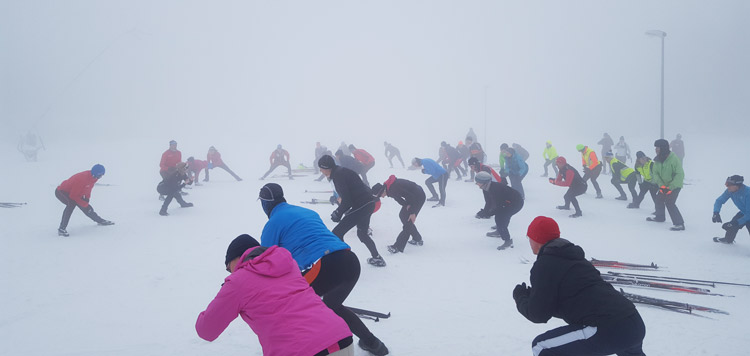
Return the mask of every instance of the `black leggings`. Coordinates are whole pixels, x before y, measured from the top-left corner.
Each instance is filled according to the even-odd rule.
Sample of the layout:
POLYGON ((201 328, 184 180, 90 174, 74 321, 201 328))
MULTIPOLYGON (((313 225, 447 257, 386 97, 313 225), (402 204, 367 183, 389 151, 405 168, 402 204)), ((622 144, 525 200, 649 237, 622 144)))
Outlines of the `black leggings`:
POLYGON ((576 197, 585 193, 587 189, 587 184, 582 186, 576 187, 570 186, 564 196, 564 207, 569 208, 571 202, 576 212, 576 213, 580 214, 582 212, 576 197))
POLYGON ((94 212, 93 208, 89 203, 89 206, 85 208, 78 205, 74 200, 69 198, 69 193, 56 189, 55 191, 55 195, 59 201, 66 205, 64 210, 59 228, 62 229, 66 229, 73 211, 77 205, 83 213, 94 221, 98 223, 104 220, 94 212))
POLYGON ((634 203, 636 200, 638 195, 635 188, 637 181, 637 174, 633 171, 623 182, 619 176, 612 176, 611 182, 619 192, 621 196, 626 196, 625 192, 621 186, 621 184, 627 184, 632 197, 634 203))
POLYGON ((577 356, 581 355, 600 356, 615 354, 619 356, 646 356, 641 347, 646 332, 644 323, 638 312, 624 319, 610 323, 605 326, 596 327, 581 325, 568 325, 550 330, 536 337, 531 344, 534 355, 545 356, 577 356))
POLYGON ((656 214, 655 218, 659 221, 665 221, 665 207, 672 221, 673 225, 684 225, 684 220, 676 204, 677 199, 682 188, 675 188, 669 195, 661 194, 662 193, 656 194, 655 205, 656 214))
MULTIPOLYGON (((399 213, 399 217, 403 225, 402 231, 399 234, 394 245, 396 249, 403 252, 408 241, 411 235, 414 241, 422 241, 422 237, 415 225, 409 219, 410 214, 405 205, 402 207, 399 213)), ((420 190, 421 194, 419 203, 411 206, 413 212, 417 215, 424 203, 426 198, 425 194, 420 190)))
POLYGON ((371 343, 375 337, 360 319, 357 315, 342 305, 356 284, 360 275, 361 267, 357 256, 350 250, 338 250, 321 258, 320 262, 320 270, 317 276, 311 285, 316 294, 322 297, 322 301, 340 317, 344 320, 352 332, 358 337, 367 343, 371 343))
POLYGON ((520 199, 520 203, 516 206, 512 206, 500 208, 495 215, 495 220, 496 226, 501 238, 506 241, 511 238, 508 227, 511 217, 520 211, 524 205, 524 201, 520 199))
POLYGON ((600 174, 602 170, 603 165, 600 163, 592 170, 585 170, 584 176, 582 177, 584 182, 585 182, 589 179, 591 179, 592 184, 596 190, 597 196, 601 195, 601 190, 596 180, 600 174))
POLYGON ((439 203, 445 206, 446 191, 446 187, 448 179, 449 174, 450 173, 446 172, 437 179, 431 176, 425 181, 425 183, 433 197, 437 197, 438 195, 434 187, 433 183, 438 182, 438 189, 440 190, 439 203))
POLYGON ((344 217, 331 232, 343 241, 346 233, 355 226, 357 227, 357 235, 359 239, 368 249, 372 257, 379 256, 375 243, 369 235, 369 229, 370 219, 375 205, 373 201, 365 205, 346 214, 344 217))

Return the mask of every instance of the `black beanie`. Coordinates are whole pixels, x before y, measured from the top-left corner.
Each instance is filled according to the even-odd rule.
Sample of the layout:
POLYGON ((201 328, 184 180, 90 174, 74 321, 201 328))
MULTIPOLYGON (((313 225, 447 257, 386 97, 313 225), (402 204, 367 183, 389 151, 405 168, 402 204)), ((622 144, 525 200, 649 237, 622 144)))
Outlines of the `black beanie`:
POLYGON ((225 267, 233 260, 237 258, 242 256, 244 252, 251 248, 255 247, 260 246, 259 242, 251 236, 247 234, 242 234, 234 239, 228 246, 225 261, 225 267))
POLYGON ((385 189, 385 187, 384 185, 380 183, 376 183, 371 189, 372 195, 378 197, 380 197, 385 189))
POLYGON ((283 199, 283 189, 279 184, 275 183, 268 183, 261 188, 258 198, 265 201, 275 201, 283 199))
POLYGON ((470 157, 468 161, 468 165, 471 166, 479 165, 480 164, 479 160, 475 157, 470 157))
POLYGON ((507 143, 503 143, 502 145, 501 143, 500 149, 502 150, 506 150, 509 146, 508 147, 507 143))
POLYGON ((742 185, 744 182, 744 177, 739 175, 734 175, 729 177, 728 177, 726 181, 726 184, 735 185, 742 185))
POLYGON ((324 169, 331 169, 335 167, 336 165, 335 160, 329 155, 324 155, 318 160, 318 164, 319 168, 324 169))
POLYGON ((659 139, 654 142, 654 147, 658 147, 663 150, 668 150, 669 148, 669 143, 667 140, 663 139, 659 139))
POLYGON ((637 151, 636 154, 637 159, 639 159, 645 157, 645 153, 641 151, 637 151))

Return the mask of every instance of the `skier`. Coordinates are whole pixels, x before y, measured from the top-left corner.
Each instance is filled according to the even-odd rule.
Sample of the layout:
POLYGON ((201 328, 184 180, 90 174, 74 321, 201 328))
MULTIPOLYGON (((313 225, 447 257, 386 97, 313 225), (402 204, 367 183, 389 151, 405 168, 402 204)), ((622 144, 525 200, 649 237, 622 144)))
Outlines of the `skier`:
POLYGON ((187 170, 189 180, 192 180, 196 186, 201 186, 199 181, 200 171, 205 170, 208 176, 208 161, 198 160, 191 156, 187 160, 188 167, 187 170))
MULTIPOLYGON (((614 142, 613 140, 608 133, 604 133, 602 139, 597 144, 602 146, 600 153, 603 156, 605 152, 611 151, 613 146, 614 146, 614 142)), ((602 167, 602 172, 603 174, 607 174, 607 169, 606 165, 602 167)))
POLYGON ((387 247, 389 252, 394 253, 403 252, 407 243, 417 246, 423 246, 423 239, 416 227, 415 222, 418 215, 425 202, 426 196, 422 187, 411 181, 404 179, 397 178, 392 174, 383 184, 377 183, 372 187, 372 192, 374 196, 381 198, 388 196, 394 199, 401 207, 399 214, 403 227, 394 244, 387 247))
POLYGON ((676 154, 680 161, 680 162, 684 164, 684 158, 685 154, 684 143, 681 134, 678 133, 675 139, 670 143, 670 147, 672 151, 676 154))
MULTIPOLYGON (((632 160, 629 145, 625 141, 624 136, 620 136, 618 143, 614 147, 614 155, 617 160, 621 162, 626 162, 626 160, 632 160)), ((608 151, 605 151, 605 155, 608 151)))
POLYGON ((314 174, 318 174, 320 173, 319 168, 317 165, 318 160, 324 155, 325 155, 328 150, 326 146, 322 146, 320 142, 316 142, 316 145, 314 155, 315 157, 312 165, 314 168, 314 174))
POLYGON ((643 181, 639 185, 640 190, 639 194, 633 203, 629 204, 627 208, 639 208, 641 203, 645 197, 646 193, 651 193, 652 201, 656 201, 655 195, 658 187, 654 182, 652 174, 652 168, 654 164, 651 158, 647 157, 641 150, 636 153, 636 163, 635 167, 643 181))
POLYGON ((556 159, 556 164, 559 169, 559 172, 556 178, 549 178, 549 182, 555 185, 569 187, 564 196, 564 205, 557 206, 557 209, 564 210, 570 210, 570 204, 572 204, 576 212, 568 217, 575 218, 582 216, 582 212, 576 197, 585 193, 587 189, 587 184, 582 178, 577 170, 567 163, 566 159, 562 156, 558 156, 556 159))
POLYGON ((386 263, 378 251, 369 233, 370 218, 374 211, 376 203, 369 187, 365 185, 357 174, 351 170, 337 165, 331 156, 325 155, 318 162, 321 172, 332 181, 340 199, 339 206, 331 213, 331 220, 339 224, 331 231, 343 241, 344 236, 352 227, 357 226, 356 232, 359 239, 368 249, 371 255, 366 262, 377 267, 385 267, 386 263))
POLYGON ((464 141, 459 141, 456 147, 457 151, 460 153, 463 165, 465 170, 469 169, 468 165, 468 161, 471 156, 469 148, 462 142, 464 141))
POLYGON ((750 190, 744 184, 744 178, 738 175, 734 175, 727 178, 725 183, 726 189, 723 194, 716 199, 714 206, 714 211, 712 221, 715 223, 723 223, 720 214, 722 205, 730 198, 740 211, 728 222, 723 224, 722 227, 726 232, 724 238, 714 237, 713 240, 717 242, 729 244, 733 243, 737 233, 744 227, 750 232, 750 190))
POLYGON ((228 246, 225 263, 229 276, 225 278, 220 290, 205 310, 199 314, 195 327, 199 336, 208 341, 214 341, 239 315, 258 336, 264 355, 316 355, 322 352, 327 355, 349 355, 353 353, 352 334, 346 323, 324 304, 300 273, 289 251, 278 246, 262 247, 251 235, 243 234, 234 239, 228 246))
POLYGON ((673 224, 670 231, 685 231, 684 220, 676 204, 676 201, 683 185, 684 173, 679 159, 674 153, 669 150, 669 143, 664 139, 659 139, 654 142, 656 155, 652 169, 652 176, 658 188, 655 201, 656 213, 655 217, 648 217, 647 221, 661 222, 665 222, 665 206, 668 211, 673 224))
POLYGON ((360 175, 362 176, 362 180, 369 188, 369 183, 367 179, 367 172, 374 167, 375 163, 375 158, 364 149, 357 149, 352 143, 348 147, 350 151, 357 160, 362 163, 363 169, 360 175))
POLYGON ((461 155, 459 151, 443 140, 441 143, 441 147, 444 152, 444 157, 441 157, 444 163, 444 167, 449 174, 450 177, 450 171, 455 171, 457 175, 456 180, 460 181, 467 172, 465 170, 461 165, 463 160, 461 155))
POLYGON ((39 149, 45 149, 40 137, 39 139, 31 130, 26 135, 21 137, 17 146, 18 151, 23 154, 27 162, 37 162, 37 156, 39 149))
POLYGON ((524 204, 523 198, 519 192, 512 188, 500 183, 492 182, 492 175, 486 172, 478 172, 475 177, 476 184, 483 192, 486 206, 477 213, 477 217, 484 218, 495 216, 496 230, 487 233, 486 236, 491 237, 499 237, 503 239, 503 244, 497 247, 498 251, 513 247, 513 242, 508 227, 511 217, 520 211, 524 204))
POLYGON ((169 148, 162 154, 160 162, 160 174, 162 179, 166 178, 167 172, 170 168, 175 167, 181 160, 181 152, 177 148, 177 143, 174 139, 169 142, 169 148))
POLYGON ((269 159, 270 165, 269 169, 259 180, 264 180, 273 170, 280 166, 285 166, 288 170, 288 176, 291 181, 293 179, 290 162, 290 157, 288 151, 282 148, 282 144, 278 144, 276 149, 271 154, 269 159))
POLYGON ((507 185, 507 181, 500 176, 494 169, 487 165, 481 163, 475 158, 473 157, 469 159, 469 166, 474 173, 478 173, 482 171, 489 173, 492 177, 492 181, 507 185))
POLYGON ((193 203, 189 203, 184 201, 179 191, 187 184, 192 184, 187 175, 187 164, 183 162, 179 162, 176 167, 170 168, 166 176, 157 186, 157 191, 166 197, 159 212, 159 215, 164 216, 169 216, 167 209, 173 199, 177 200, 177 201, 182 208, 193 207, 193 203))
POLYGON ((543 152, 543 156, 545 160, 544 169, 544 174, 541 175, 541 177, 548 177, 548 167, 551 163, 556 177, 558 173, 558 169, 555 161, 558 156, 556 149, 552 146, 551 141, 546 141, 546 145, 543 152))
MULTIPOLYGON (((466 140, 466 145, 469 149, 470 157, 475 157, 481 162, 485 162, 485 154, 482 148, 482 146, 471 137, 467 135, 466 140)), ((474 179, 474 172, 471 172, 470 179, 464 180, 467 182, 472 182, 474 179)))
POLYGON ((568 325, 550 330, 536 337, 531 344, 534 355, 571 355, 596 355, 645 356, 642 345, 645 334, 645 325, 634 304, 601 278, 599 271, 586 259, 582 248, 560 237, 560 231, 556 222, 551 218, 540 216, 534 219, 529 226, 527 233, 532 251, 537 257, 530 273, 530 287, 523 283, 516 286, 512 292, 518 312, 534 323, 545 323, 554 316, 563 319, 568 325))
POLYGON ((365 177, 363 174, 364 170, 364 165, 354 157, 343 154, 342 150, 337 150, 335 156, 335 160, 337 164, 341 166, 349 169, 360 175, 364 183, 365 177))
POLYGON ((385 155, 387 158, 389 162, 390 166, 390 168, 393 168, 393 165, 392 161, 393 157, 396 157, 402 165, 402 168, 405 168, 405 165, 400 153, 399 149, 394 146, 390 143, 386 142, 384 142, 385 150, 385 155))
POLYGON ((627 196, 620 184, 627 184, 630 192, 633 199, 633 203, 635 203, 638 194, 636 193, 635 186, 638 180, 638 174, 634 169, 629 167, 617 158, 613 158, 613 153, 610 151, 603 156, 610 166, 612 174, 611 184, 617 189, 620 194, 620 196, 614 199, 627 201, 627 196))
MULTIPOLYGON (((304 277, 322 301, 347 323, 350 329, 359 339, 358 345, 363 349, 377 355, 388 355, 388 349, 364 324, 352 311, 343 306, 344 301, 351 292, 359 279, 361 268, 358 258, 351 250, 350 246, 329 230, 315 211, 286 203, 282 187, 275 183, 268 183, 261 188, 259 198, 263 210, 269 219, 263 229, 260 245, 267 247, 276 245, 290 251, 304 277)), ((325 155, 320 159, 328 163, 332 162, 332 157, 325 155)), ((321 171, 325 172, 325 167, 320 165, 321 171)))
POLYGON ((521 195, 523 199, 525 196, 522 181, 528 172, 528 166, 519 154, 512 148, 507 147, 502 153, 505 158, 505 165, 503 170, 507 173, 512 188, 517 190, 521 195))
POLYGON ((422 172, 431 176, 424 181, 432 195, 427 201, 438 201, 432 208, 445 206, 446 192, 446 187, 448 179, 448 172, 439 165, 438 163, 431 159, 427 158, 414 158, 411 165, 417 168, 422 168, 422 172), (439 198, 433 184, 437 181, 440 194, 439 198))
POLYGON ((233 172, 226 164, 222 159, 220 153, 216 150, 214 146, 210 146, 207 155, 207 160, 208 164, 207 168, 205 172, 205 177, 204 181, 207 182, 209 181, 209 170, 215 168, 221 168, 227 172, 231 175, 238 181, 242 181, 242 179, 233 172))
POLYGON ((87 216, 99 225, 105 226, 114 224, 113 222, 102 218, 95 213, 93 207, 89 204, 92 189, 95 184, 105 173, 105 168, 100 164, 96 164, 89 170, 75 174, 63 182, 56 188, 55 193, 56 198, 66 206, 63 212, 61 222, 58 231, 58 235, 67 237, 69 234, 66 229, 73 211, 76 206, 87 216))
POLYGON ((603 166, 598 159, 594 150, 582 144, 578 144, 576 147, 577 151, 581 152, 582 156, 582 160, 584 175, 582 177, 585 183, 589 178, 596 191, 596 199, 603 199, 600 188, 596 180, 602 171, 603 166))
POLYGON ((530 156, 529 152, 519 144, 515 143, 514 143, 510 146, 522 157, 523 161, 527 161, 530 156))

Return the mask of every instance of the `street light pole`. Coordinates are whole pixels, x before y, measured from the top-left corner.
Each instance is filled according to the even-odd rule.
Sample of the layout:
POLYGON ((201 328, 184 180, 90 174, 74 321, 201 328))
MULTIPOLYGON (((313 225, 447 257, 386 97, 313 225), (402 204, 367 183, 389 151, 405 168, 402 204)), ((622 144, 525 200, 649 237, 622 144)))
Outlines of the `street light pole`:
POLYGON ((664 139, 664 69, 665 65, 664 58, 664 50, 665 46, 664 41, 666 34, 664 31, 656 30, 648 30, 645 34, 652 37, 659 37, 661 40, 661 108, 660 121, 661 125, 660 130, 660 138, 664 139))

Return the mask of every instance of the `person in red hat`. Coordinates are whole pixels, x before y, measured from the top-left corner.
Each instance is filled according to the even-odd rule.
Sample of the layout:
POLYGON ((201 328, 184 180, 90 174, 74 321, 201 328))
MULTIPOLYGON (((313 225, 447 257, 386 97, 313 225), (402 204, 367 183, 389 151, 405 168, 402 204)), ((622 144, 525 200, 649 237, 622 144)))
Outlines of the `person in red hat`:
POLYGON ((645 325, 634 305, 613 287, 602 279, 598 271, 586 258, 582 248, 560 237, 560 229, 554 219, 538 215, 529 225, 527 233, 532 251, 537 257, 530 273, 530 288, 526 283, 518 284, 512 292, 518 311, 529 320, 535 323, 545 323, 554 316, 563 319, 568 325, 550 330, 536 337, 532 343, 532 350, 537 356, 554 355, 558 356, 571 355, 612 355, 645 356, 642 345, 645 334, 645 325))
POLYGON ((564 205, 557 206, 557 209, 564 210, 570 210, 570 206, 571 202, 575 209, 575 213, 570 215, 571 218, 576 218, 583 215, 576 197, 585 193, 587 189, 587 185, 580 175, 577 170, 570 165, 563 156, 558 156, 555 161, 558 168, 558 173, 556 178, 549 178, 549 182, 554 185, 568 187, 568 189, 564 196, 564 205))

